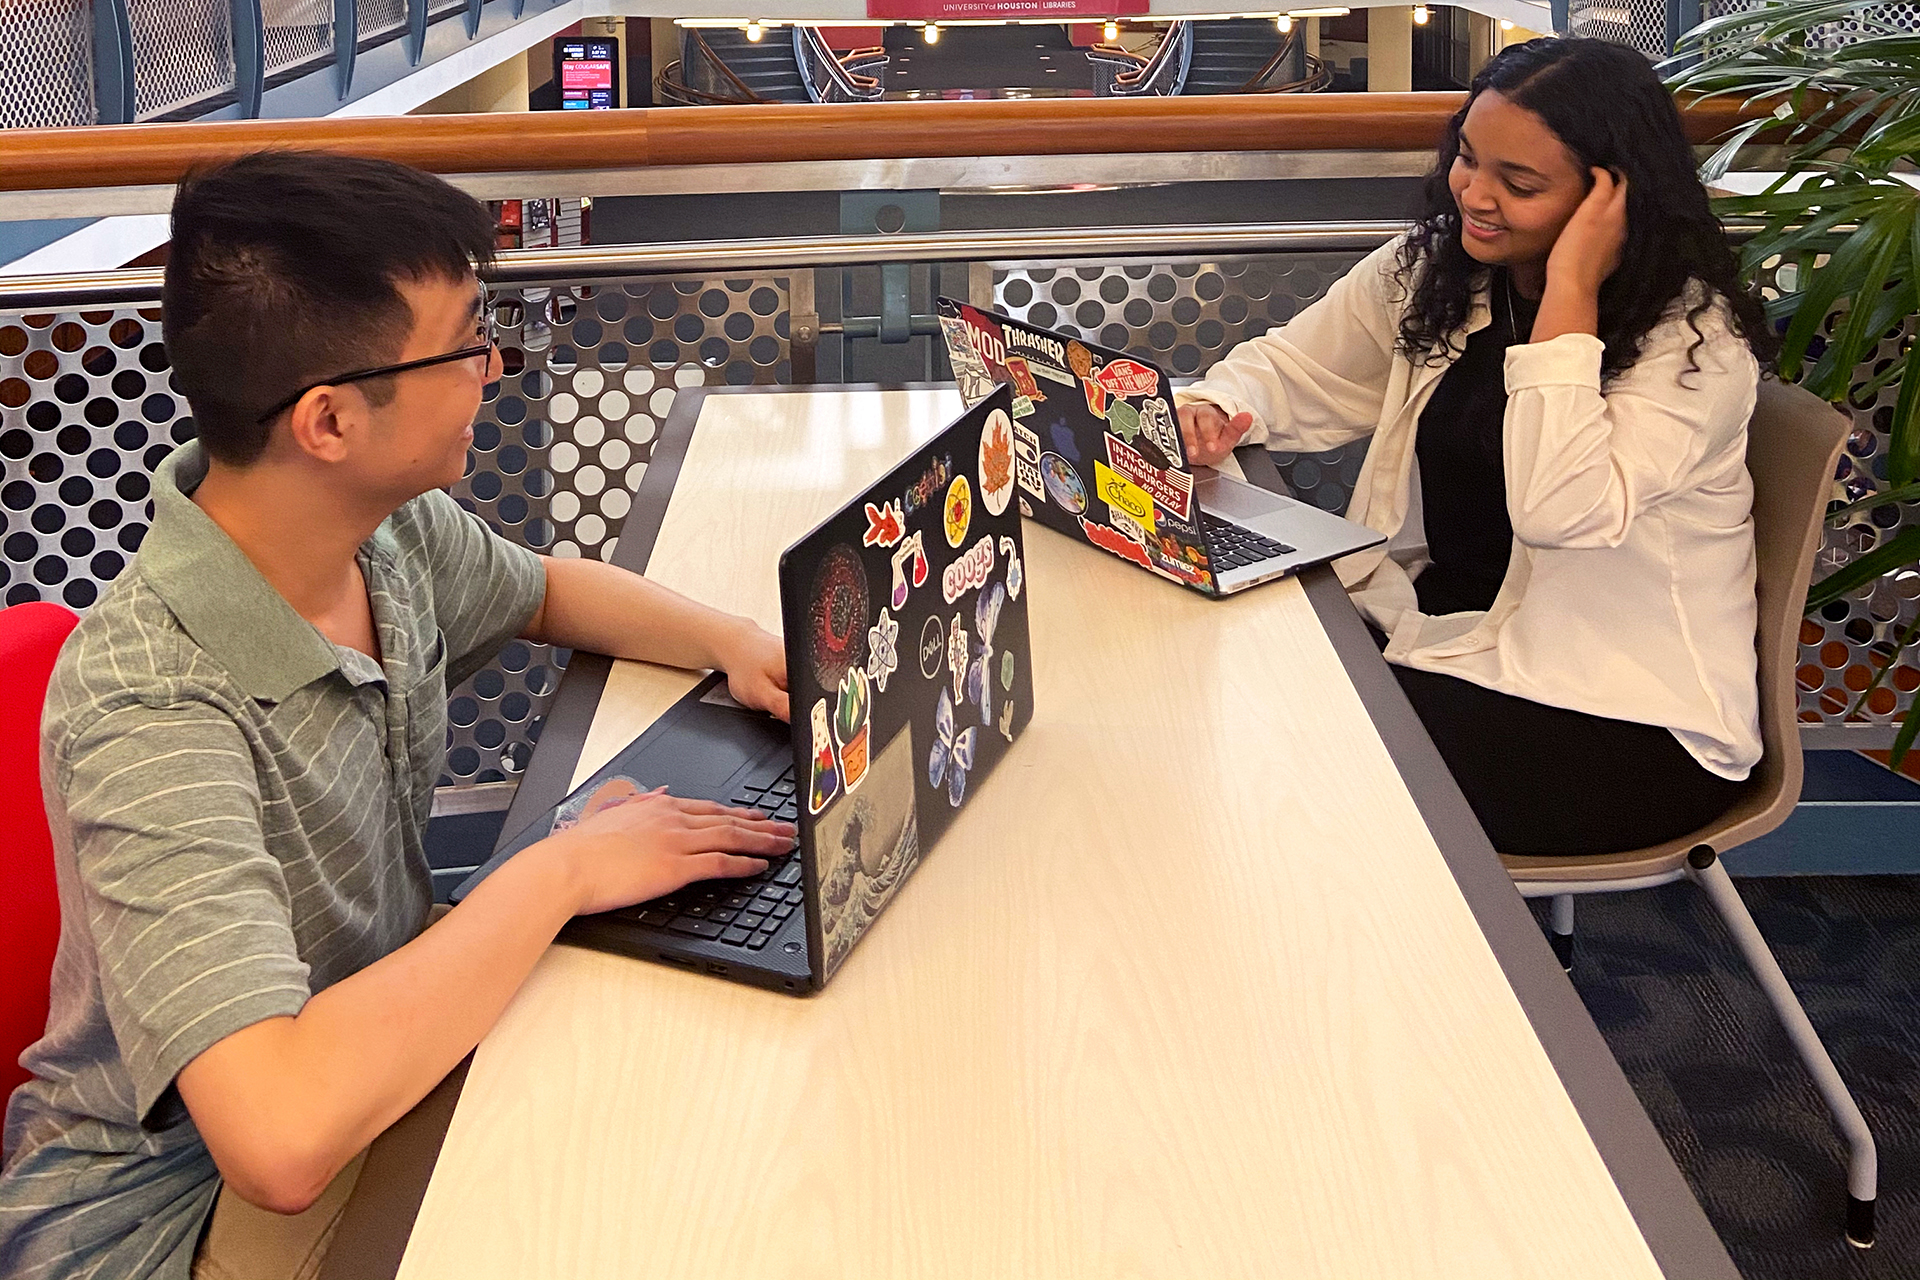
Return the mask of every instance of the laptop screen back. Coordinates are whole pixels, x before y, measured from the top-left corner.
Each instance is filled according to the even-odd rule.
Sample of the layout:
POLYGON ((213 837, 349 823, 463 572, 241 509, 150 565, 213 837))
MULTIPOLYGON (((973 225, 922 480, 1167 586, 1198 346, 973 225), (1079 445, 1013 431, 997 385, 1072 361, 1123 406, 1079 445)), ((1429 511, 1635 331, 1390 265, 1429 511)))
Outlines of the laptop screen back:
POLYGON ((1004 755, 1031 717, 1033 705, 1023 541, 1015 494, 1011 392, 997 390, 786 552, 780 577, 806 885, 817 908, 810 921, 810 952, 819 982, 830 977, 1004 755))

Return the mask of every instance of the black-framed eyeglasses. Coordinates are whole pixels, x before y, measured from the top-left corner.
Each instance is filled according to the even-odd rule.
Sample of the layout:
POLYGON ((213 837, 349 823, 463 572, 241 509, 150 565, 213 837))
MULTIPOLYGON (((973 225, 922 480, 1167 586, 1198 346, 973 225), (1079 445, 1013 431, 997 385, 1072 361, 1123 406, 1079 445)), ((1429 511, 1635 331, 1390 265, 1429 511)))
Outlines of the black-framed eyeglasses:
POLYGON ((264 424, 294 405, 309 392, 319 387, 345 385, 370 379, 463 360, 489 356, 498 344, 493 319, 493 299, 483 292, 480 302, 480 310, 475 333, 480 342, 454 351, 396 364, 357 370, 309 384, 278 402, 258 417, 255 422, 264 424))

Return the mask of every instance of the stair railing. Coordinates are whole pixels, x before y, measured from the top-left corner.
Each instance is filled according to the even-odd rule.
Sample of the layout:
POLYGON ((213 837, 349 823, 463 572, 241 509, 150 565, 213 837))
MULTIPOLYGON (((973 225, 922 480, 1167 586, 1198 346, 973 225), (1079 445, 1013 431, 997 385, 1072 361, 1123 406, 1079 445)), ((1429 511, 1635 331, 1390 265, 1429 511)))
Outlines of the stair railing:
MULTIPOLYGON (((1171 23, 1151 59, 1142 65, 1114 75, 1106 96, 1173 96, 1179 93, 1187 75, 1192 53, 1192 22, 1182 20, 1171 23)), ((1111 61, 1095 57, 1094 61, 1111 61)))
POLYGON ((871 47, 853 51, 844 60, 831 49, 815 27, 796 24, 792 37, 794 55, 800 68, 802 79, 812 101, 825 103, 878 100, 884 90, 881 79, 855 70, 853 66, 886 66, 887 58, 883 47, 871 47))
POLYGON ((682 104, 710 105, 762 103, 773 102, 748 86, 712 48, 695 26, 684 29, 684 49, 688 57, 663 69, 660 80, 663 94, 682 104), (668 81, 667 76, 676 70, 680 73, 678 81, 668 81))
POLYGON ((1331 71, 1319 57, 1304 53, 1306 75, 1298 79, 1276 83, 1266 83, 1278 70, 1291 61, 1302 36, 1302 28, 1296 25, 1269 61, 1235 91, 1241 93, 1292 93, 1321 91, 1332 82, 1331 71))

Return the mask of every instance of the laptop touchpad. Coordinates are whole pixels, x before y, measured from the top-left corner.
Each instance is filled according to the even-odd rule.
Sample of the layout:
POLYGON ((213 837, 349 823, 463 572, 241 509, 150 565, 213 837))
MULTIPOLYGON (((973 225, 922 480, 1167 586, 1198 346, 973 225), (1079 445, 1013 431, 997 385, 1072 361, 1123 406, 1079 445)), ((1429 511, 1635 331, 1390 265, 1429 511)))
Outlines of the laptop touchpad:
POLYGON ((1217 474, 1210 478, 1196 481, 1195 492, 1203 510, 1212 514, 1244 520, 1274 513, 1291 506, 1290 500, 1228 477, 1217 474))

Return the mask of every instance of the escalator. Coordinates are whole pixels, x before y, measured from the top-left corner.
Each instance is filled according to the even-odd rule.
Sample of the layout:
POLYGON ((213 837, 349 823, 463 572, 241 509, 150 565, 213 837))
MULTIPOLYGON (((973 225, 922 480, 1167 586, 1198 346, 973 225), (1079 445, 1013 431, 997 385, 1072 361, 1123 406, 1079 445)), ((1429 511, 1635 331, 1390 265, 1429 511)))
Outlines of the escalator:
POLYGON ((1249 91, 1252 83, 1278 54, 1286 40, 1271 19, 1229 19, 1192 22, 1192 49, 1187 72, 1179 91, 1183 95, 1228 94, 1249 91))

